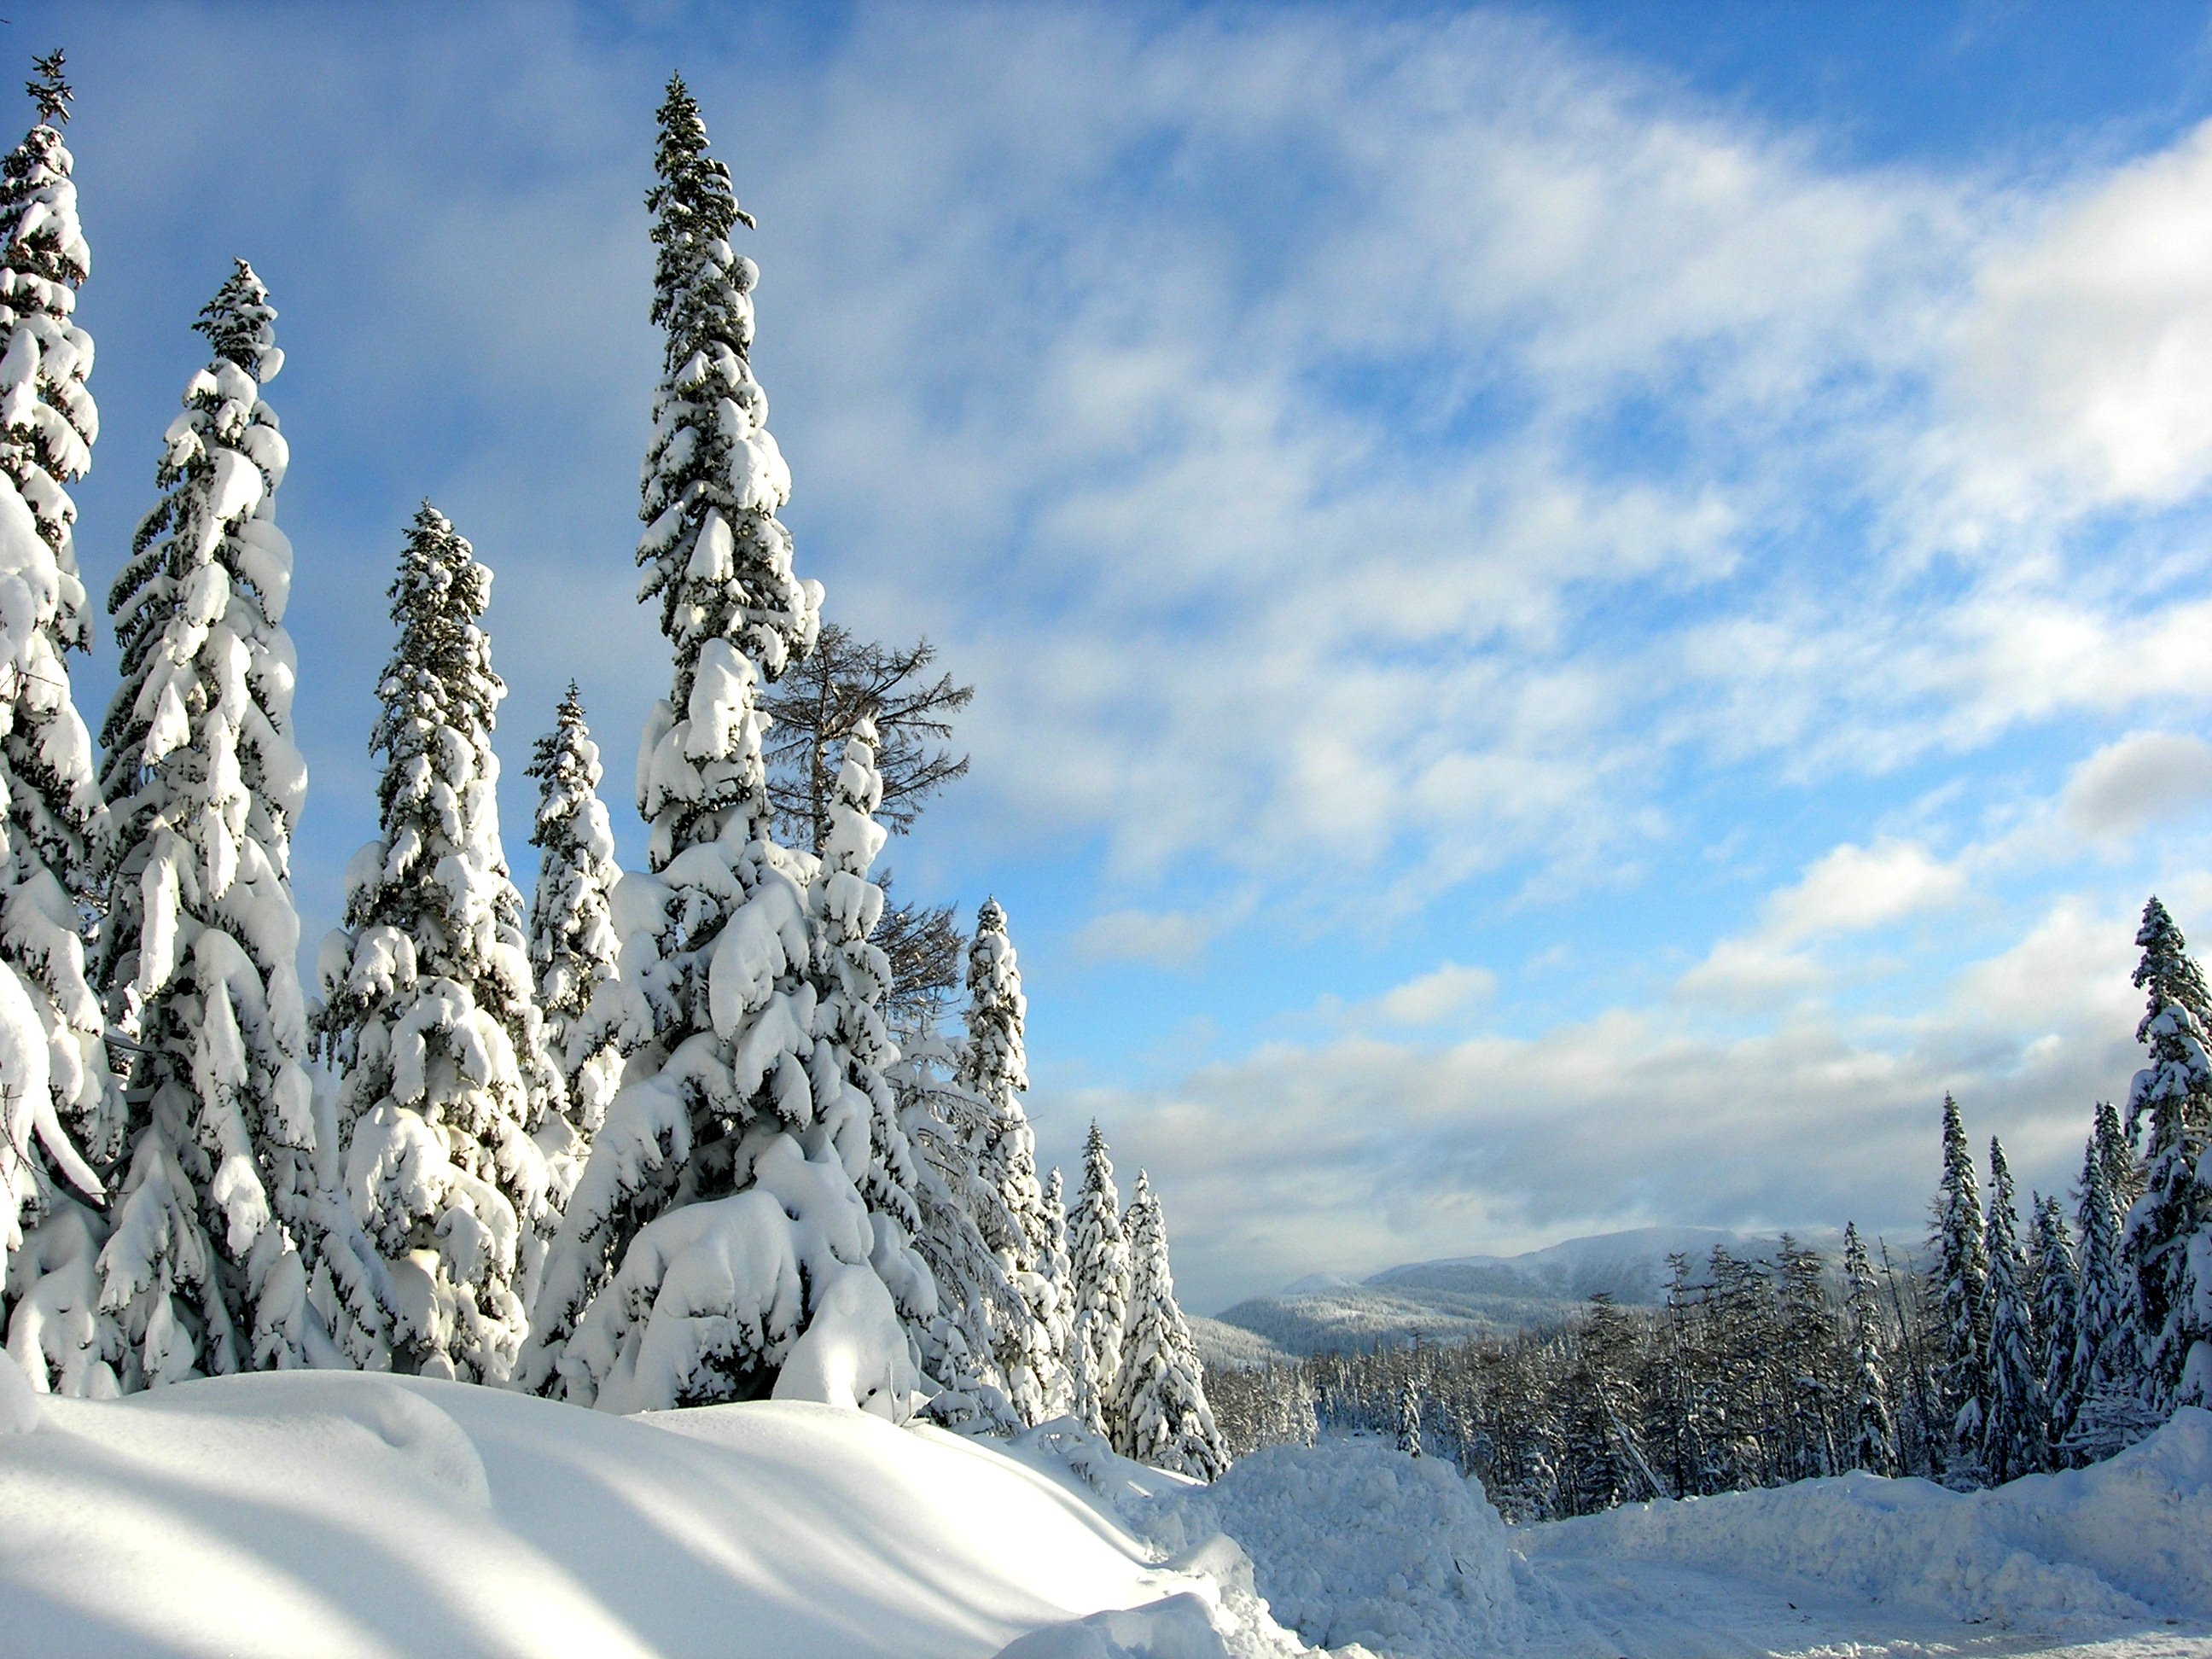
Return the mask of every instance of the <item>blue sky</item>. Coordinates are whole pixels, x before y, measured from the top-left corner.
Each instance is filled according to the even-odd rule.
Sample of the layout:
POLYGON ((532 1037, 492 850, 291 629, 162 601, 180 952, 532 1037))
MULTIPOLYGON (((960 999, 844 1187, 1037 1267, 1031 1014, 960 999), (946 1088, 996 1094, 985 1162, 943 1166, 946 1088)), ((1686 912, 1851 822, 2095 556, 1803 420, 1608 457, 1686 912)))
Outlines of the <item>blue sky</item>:
MULTIPOLYGON (((311 938, 332 919, 344 859, 374 826, 367 736, 400 526, 427 494, 493 565, 510 857, 528 879, 526 750, 572 673, 593 711, 629 856, 629 759, 665 659, 633 592, 635 480, 653 373, 643 192, 659 82, 680 66, 759 226, 759 368, 796 487, 787 520, 835 617, 867 633, 931 635, 976 688, 973 774, 892 856, 908 890, 969 907, 994 890, 1012 912, 1031 1000, 1032 1111, 1048 1157, 1070 1160, 1090 1115, 1163 1188, 1187 1301, 1203 1310, 1291 1279, 1654 1222, 1917 1228, 1947 1087, 2033 1184, 2066 1182, 2094 1097, 2124 1094, 2133 1062, 2132 917, 2154 886, 2190 929, 2212 930, 2212 59, 2206 6, 1717 4, 1480 7, 21 6, 0 38, 70 50, 103 432, 81 501, 80 557, 102 591, 151 496, 155 445, 199 355, 186 325, 239 252, 270 283, 289 362, 270 393, 294 447, 279 512, 296 545, 301 730, 314 777, 295 872, 311 938)), ((112 681, 106 647, 78 681, 95 715, 112 681)))

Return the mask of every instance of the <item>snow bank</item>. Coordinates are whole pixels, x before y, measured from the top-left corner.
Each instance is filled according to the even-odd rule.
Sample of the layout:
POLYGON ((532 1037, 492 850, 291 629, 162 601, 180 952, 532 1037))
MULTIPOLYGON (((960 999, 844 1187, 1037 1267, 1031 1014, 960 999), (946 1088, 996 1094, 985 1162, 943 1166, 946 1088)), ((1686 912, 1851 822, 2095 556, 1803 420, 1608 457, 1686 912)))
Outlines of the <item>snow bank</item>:
POLYGON ((1204 1646, 1190 1621, 1219 1600, 1212 1582, 1153 1565, 1151 1551, 1060 1481, 992 1446, 825 1406, 770 1401, 627 1419, 468 1384, 350 1374, 291 1373, 193 1382, 108 1403, 48 1398, 25 1431, 0 1437, 0 1648, 52 1654, 714 1655, 984 1659, 1031 1632, 1059 1626, 1029 1659, 1241 1655, 1266 1648, 1204 1646), (1091 1614, 1158 1603, 1160 1611, 1084 1631, 1091 1614))
POLYGON ((1960 1620, 2061 1630, 2100 1627, 2172 1616, 2212 1617, 2212 1412, 2184 1408, 2164 1428, 2126 1453, 2089 1469, 2027 1478, 1990 1491, 1960 1495, 1918 1480, 1887 1480, 1863 1474, 1683 1502, 1637 1505, 1601 1516, 1525 1528, 1515 1536, 1539 1565, 1558 1556, 1648 1559, 1730 1575, 1750 1571, 1794 1576, 1881 1601, 1913 1603, 1960 1620))
MULTIPOLYGON (((1405 1659, 1488 1652, 1523 1627, 1507 1530, 1476 1482, 1462 1480, 1447 1462, 1411 1459, 1379 1442, 1354 1440, 1266 1449, 1239 1461, 1210 1486, 1121 1457, 1071 1418, 1042 1424, 1014 1443, 1013 1453, 1093 1498, 1130 1529, 1152 1540, 1174 1566, 1195 1574, 1219 1596, 1214 1623, 1230 1632, 1232 1655, 1300 1653, 1299 1638, 1350 1656, 1376 1651, 1405 1659)), ((1094 1651, 1080 1646, 1067 1649, 1069 1659, 1094 1651)))
POLYGON ((1518 1633, 1522 1621, 1506 1528, 1477 1483, 1462 1479, 1448 1462, 1409 1457, 1376 1441, 1352 1440, 1267 1449, 1239 1461, 1214 1485, 1160 1494, 1156 1534, 1178 1525, 1187 1537, 1215 1528, 1236 1540, 1250 1557, 1255 1586, 1277 1620, 1310 1641, 1332 1646, 1359 1643, 1408 1659, 1486 1651, 1518 1633))

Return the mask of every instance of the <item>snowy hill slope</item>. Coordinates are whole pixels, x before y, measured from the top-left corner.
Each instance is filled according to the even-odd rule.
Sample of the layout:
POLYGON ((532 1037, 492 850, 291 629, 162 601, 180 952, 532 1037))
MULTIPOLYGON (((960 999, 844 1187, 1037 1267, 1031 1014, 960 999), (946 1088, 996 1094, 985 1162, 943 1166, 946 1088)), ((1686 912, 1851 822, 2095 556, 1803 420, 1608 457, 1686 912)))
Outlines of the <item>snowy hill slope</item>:
MULTIPOLYGON (((1670 1255, 1680 1251, 1700 1263, 1717 1245, 1739 1255, 1770 1260, 1778 1249, 1778 1236, 1693 1227, 1655 1227, 1575 1239, 1515 1257, 1468 1256, 1398 1266, 1358 1282, 1325 1275, 1304 1279, 1273 1295, 1249 1299, 1220 1313, 1217 1322, 1250 1332, 1279 1348, 1300 1355, 1419 1341, 1436 1343, 1557 1326, 1573 1318, 1591 1296, 1603 1292, 1622 1305, 1657 1306, 1664 1301, 1670 1255)), ((1832 1256, 1840 1250, 1840 1234, 1811 1231, 1800 1242, 1832 1256)))
POLYGON ((1106 1609, 1145 1608, 1121 1621, 1124 1646, 1159 1632, 1161 1653, 1293 1652, 1279 1637, 1231 1650, 1208 1631, 1213 1583, 1155 1568, 1150 1551, 1054 1476, 991 1446, 828 1407, 773 1402, 624 1419, 465 1384, 349 1374, 263 1375, 183 1384, 111 1404, 37 1399, 0 1357, 0 1654, 706 1656, 986 1659, 1017 1638, 1106 1609))
POLYGON ((1266 1338, 1243 1328, 1198 1316, 1187 1316, 1187 1323, 1201 1360, 1208 1367, 1228 1370, 1252 1369, 1292 1357, 1266 1338))

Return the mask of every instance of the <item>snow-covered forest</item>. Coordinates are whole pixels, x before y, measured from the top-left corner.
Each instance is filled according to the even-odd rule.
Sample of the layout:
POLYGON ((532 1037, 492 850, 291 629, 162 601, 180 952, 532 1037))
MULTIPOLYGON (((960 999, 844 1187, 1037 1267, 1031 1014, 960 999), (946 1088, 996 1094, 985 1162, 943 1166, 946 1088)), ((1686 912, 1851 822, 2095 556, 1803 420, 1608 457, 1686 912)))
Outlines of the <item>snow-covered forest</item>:
POLYGON ((1560 1328, 1207 1369, 1178 1298, 1161 1191, 1092 1121, 1079 1170, 1046 1167, 1029 1111, 1028 1004, 1010 915, 892 898, 889 848, 967 769, 957 725, 972 695, 921 640, 872 640, 846 623, 782 520, 793 485, 757 373, 752 220, 681 76, 666 82, 648 166, 658 380, 639 440, 637 592, 665 641, 665 691, 641 732, 595 732, 580 689, 518 720, 486 625, 495 573, 431 501, 391 529, 390 658, 376 685, 374 834, 349 860, 328 935, 304 940, 292 840, 313 793, 293 715, 304 661, 285 614, 318 571, 286 538, 280 298, 239 258, 193 320, 205 358, 158 434, 145 513, 127 550, 78 547, 72 495, 101 437, 79 291, 94 279, 66 136, 75 97, 60 51, 34 61, 28 131, 0 165, 0 1650, 54 1652, 1004 1654, 1010 1659, 1245 1659, 1326 1650, 1349 1656, 1759 1651, 1914 1651, 1985 1622, 2016 1652, 2080 1638, 2147 1656, 2212 1634, 2212 998, 2175 918, 2153 897, 2137 934, 2142 1065, 2124 1102, 2087 1103, 2079 1184, 2027 1194, 1945 1097, 1926 1237, 1674 1259, 1663 1308, 1594 1304, 1560 1328), (499 823, 502 748, 536 786, 534 883, 519 882, 499 823), (642 862, 619 857, 600 740, 635 752, 642 862), (84 670, 95 629, 115 641, 113 684, 84 670))
POLYGON ((379 833, 349 864, 341 916, 303 986, 288 843, 309 790, 289 717, 299 658, 283 626, 295 565, 276 511, 289 457, 270 390, 284 362, 270 295, 240 258, 194 323, 210 353, 157 448, 156 495, 108 596, 123 667, 94 744, 70 658, 94 627, 67 490, 92 465, 94 343, 72 318, 90 266, 64 131, 73 97, 58 52, 29 82, 36 122, 3 163, 7 428, 0 464, 5 583, 7 859, 0 956, 8 1350, 34 1389, 93 1399, 258 1370, 348 1369, 461 1380, 621 1412, 776 1397, 1012 1431, 1070 1412, 1132 1455, 1203 1476, 1224 1462, 1174 1289, 1162 1207, 1140 1174, 1126 1212, 1103 1139, 1093 1143, 1070 1226, 1059 1171, 1044 1180, 1023 1104, 1024 996, 1006 914, 988 900, 964 943, 946 911, 889 910, 877 866, 887 837, 964 764, 945 741, 968 689, 926 675, 932 653, 858 641, 830 622, 776 514, 791 487, 750 364, 757 270, 729 240, 748 219, 680 78, 660 107, 650 198, 663 373, 645 441, 638 564, 670 647, 670 691, 642 740, 636 794, 652 836, 647 869, 617 869, 598 748, 573 685, 532 751, 539 873, 529 903, 511 877, 496 807, 501 681, 483 621, 493 577, 458 527, 428 501, 398 534, 391 660, 378 687, 379 833), (948 1030, 964 954, 965 1020, 948 1030))

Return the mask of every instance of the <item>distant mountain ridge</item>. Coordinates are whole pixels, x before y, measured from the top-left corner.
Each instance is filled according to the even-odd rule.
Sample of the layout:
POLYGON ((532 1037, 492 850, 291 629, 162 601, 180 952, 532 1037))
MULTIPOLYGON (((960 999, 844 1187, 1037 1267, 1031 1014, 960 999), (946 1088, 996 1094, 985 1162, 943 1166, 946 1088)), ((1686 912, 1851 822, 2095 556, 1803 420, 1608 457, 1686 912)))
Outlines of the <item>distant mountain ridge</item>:
MULTIPOLYGON (((1206 1322, 1249 1333, 1275 1349, 1295 1355, 1372 1348, 1414 1341, 1441 1343, 1554 1327, 1571 1321, 1593 1296, 1603 1293, 1624 1306, 1662 1306, 1673 1273, 1668 1258, 1680 1252, 1700 1265, 1717 1246, 1741 1256, 1771 1261, 1778 1252, 1781 1235, 1698 1227, 1652 1227, 1572 1239, 1521 1255, 1448 1258, 1390 1267, 1359 1281, 1322 1273, 1302 1279, 1282 1291, 1243 1301, 1206 1322)), ((1200 1340, 1209 1364, 1251 1365, 1265 1356, 1234 1337, 1207 1333, 1200 1340)), ((1810 1230, 1791 1237, 1833 1261, 1841 1252, 1838 1230, 1810 1230)))

